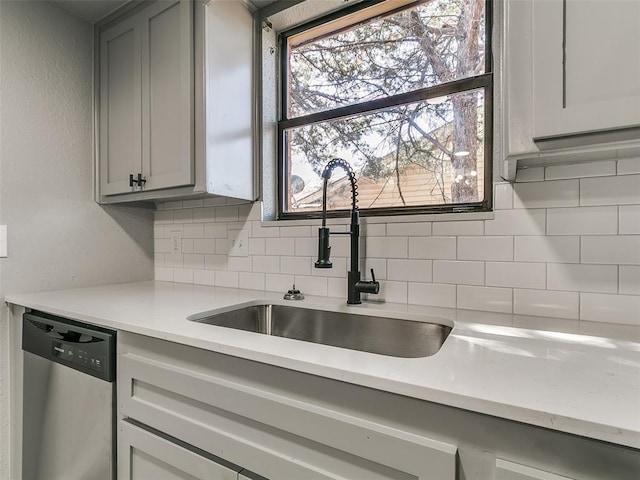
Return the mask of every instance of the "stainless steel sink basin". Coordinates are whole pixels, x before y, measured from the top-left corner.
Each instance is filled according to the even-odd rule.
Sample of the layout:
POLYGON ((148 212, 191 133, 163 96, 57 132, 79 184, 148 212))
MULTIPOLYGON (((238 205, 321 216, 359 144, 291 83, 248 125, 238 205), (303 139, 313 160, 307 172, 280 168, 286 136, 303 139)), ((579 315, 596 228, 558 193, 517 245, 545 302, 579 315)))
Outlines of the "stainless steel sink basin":
POLYGON ((201 323, 322 344, 396 357, 414 358, 431 356, 439 351, 451 330, 450 326, 440 324, 358 314, 326 311, 299 307, 265 304, 250 306, 222 313, 198 318, 194 315, 188 319, 201 323))

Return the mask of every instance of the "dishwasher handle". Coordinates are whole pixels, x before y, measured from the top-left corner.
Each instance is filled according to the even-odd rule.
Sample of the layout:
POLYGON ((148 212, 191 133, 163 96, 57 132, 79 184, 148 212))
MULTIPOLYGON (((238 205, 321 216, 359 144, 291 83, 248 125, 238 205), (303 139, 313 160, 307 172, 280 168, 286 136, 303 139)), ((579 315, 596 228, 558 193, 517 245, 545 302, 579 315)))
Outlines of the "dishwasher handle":
POLYGON ((30 312, 23 315, 22 348, 25 352, 31 353, 51 361, 93 376, 109 382, 114 382, 116 374, 115 363, 115 344, 116 332, 107 329, 101 328, 39 312, 30 312))

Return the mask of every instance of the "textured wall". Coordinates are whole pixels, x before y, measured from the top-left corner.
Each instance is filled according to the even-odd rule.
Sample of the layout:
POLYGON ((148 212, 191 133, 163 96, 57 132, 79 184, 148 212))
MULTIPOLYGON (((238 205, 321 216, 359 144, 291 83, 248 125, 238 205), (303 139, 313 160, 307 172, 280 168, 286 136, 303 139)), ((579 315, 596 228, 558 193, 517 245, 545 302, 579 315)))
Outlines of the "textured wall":
MULTIPOLYGON (((0 259, 0 294, 87 286, 97 284, 152 279, 153 275, 152 215, 150 211, 118 207, 102 208, 93 201, 92 99, 93 31, 90 24, 71 16, 50 2, 1 1, 0 6, 0 224, 8 225, 8 258, 0 259)), ((8 312, 3 307, 0 326, 0 478, 8 478, 8 432, 7 379, 9 351, 7 330, 8 312)))
MULTIPOLYGON (((393 302, 612 323, 640 324, 640 158, 521 170, 516 184, 499 183, 495 185, 495 218, 490 220, 450 221, 426 221, 405 217, 406 222, 366 223, 363 249, 367 262, 364 272, 373 267, 381 284, 381 294, 374 298, 393 302)), ((164 203, 155 218, 155 253, 156 279, 285 292, 293 282, 304 292, 316 295, 346 297, 348 237, 331 237, 333 269, 314 269, 313 265, 317 251, 317 222, 310 224, 280 222, 268 226, 260 220, 260 205, 219 205, 200 201, 164 203), (249 257, 229 257, 231 232, 245 229, 249 236, 249 257), (171 232, 182 236, 179 254, 172 253, 171 232)))

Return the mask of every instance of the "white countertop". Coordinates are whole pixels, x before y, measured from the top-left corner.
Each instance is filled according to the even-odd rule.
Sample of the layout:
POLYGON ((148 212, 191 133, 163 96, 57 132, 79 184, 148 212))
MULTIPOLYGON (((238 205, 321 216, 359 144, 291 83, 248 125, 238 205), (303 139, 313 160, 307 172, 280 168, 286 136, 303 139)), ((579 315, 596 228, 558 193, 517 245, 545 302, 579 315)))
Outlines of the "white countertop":
POLYGON ((298 306, 381 315, 385 314, 455 325, 439 353, 427 358, 396 358, 196 323, 185 319, 189 316, 202 312, 226 309, 237 305, 263 302, 286 303, 280 294, 264 292, 158 282, 143 282, 8 296, 6 302, 111 328, 145 335, 416 398, 640 449, 640 342, 619 340, 597 336, 491 325, 491 316, 500 317, 503 323, 513 316, 395 304, 366 304, 348 307, 342 298, 310 297, 294 304, 298 306), (475 315, 484 323, 471 323, 475 315))

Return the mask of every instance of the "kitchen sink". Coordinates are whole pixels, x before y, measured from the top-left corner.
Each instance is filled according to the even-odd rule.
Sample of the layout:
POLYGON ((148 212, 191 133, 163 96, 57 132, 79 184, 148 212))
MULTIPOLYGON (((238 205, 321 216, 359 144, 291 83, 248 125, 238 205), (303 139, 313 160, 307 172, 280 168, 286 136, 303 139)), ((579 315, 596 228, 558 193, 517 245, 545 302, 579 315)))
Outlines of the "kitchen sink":
POLYGON ((248 306, 218 314, 203 316, 193 315, 187 319, 200 323, 321 344, 390 356, 409 358, 427 357, 437 353, 450 333, 452 327, 442 324, 350 313, 329 311, 272 304, 248 306))

